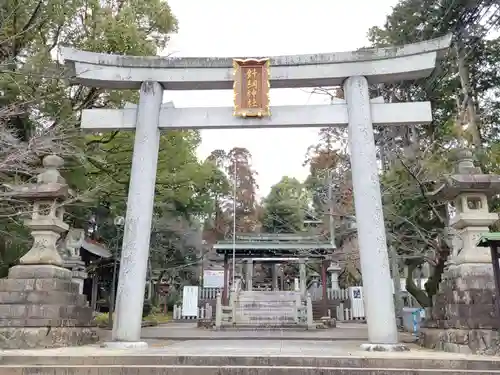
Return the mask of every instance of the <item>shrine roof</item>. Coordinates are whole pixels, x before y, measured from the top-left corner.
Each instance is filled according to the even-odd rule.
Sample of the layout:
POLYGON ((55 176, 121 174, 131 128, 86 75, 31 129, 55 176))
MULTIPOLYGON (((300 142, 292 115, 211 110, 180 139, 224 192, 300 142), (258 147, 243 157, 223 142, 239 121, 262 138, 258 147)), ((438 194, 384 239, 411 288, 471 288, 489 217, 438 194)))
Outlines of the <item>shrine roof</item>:
POLYGON ((106 259, 111 258, 112 256, 111 252, 102 244, 94 240, 89 239, 85 239, 82 244, 81 247, 87 251, 99 257, 106 259))
MULTIPOLYGON (((323 236, 319 236, 313 235, 306 233, 299 234, 295 233, 261 233, 257 234, 237 234, 236 237, 237 242, 268 243, 326 243, 323 236)), ((232 245, 232 240, 223 240, 218 243, 231 243, 232 245)))
POLYGON ((236 257, 246 257, 267 258, 288 256, 305 257, 320 257, 333 252, 336 247, 327 241, 319 241, 317 237, 311 236, 278 235, 270 234, 265 234, 267 235, 251 236, 243 240, 238 240, 234 243, 229 240, 220 241, 213 246, 217 254, 222 255, 232 255, 234 250, 236 257))
POLYGON ((490 232, 488 233, 484 233, 480 238, 477 244, 478 247, 489 247, 492 245, 500 245, 500 232, 490 232))

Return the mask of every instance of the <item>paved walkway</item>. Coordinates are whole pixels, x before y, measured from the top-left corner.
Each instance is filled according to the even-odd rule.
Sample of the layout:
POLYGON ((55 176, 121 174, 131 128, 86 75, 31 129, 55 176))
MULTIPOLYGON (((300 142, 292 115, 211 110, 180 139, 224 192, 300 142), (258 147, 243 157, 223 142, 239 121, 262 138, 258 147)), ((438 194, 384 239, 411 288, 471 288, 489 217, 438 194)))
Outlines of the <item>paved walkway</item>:
POLYGON ((440 352, 423 349, 410 344, 411 351, 405 352, 368 352, 360 350, 359 341, 333 341, 327 342, 308 340, 310 341, 278 340, 250 341, 240 340, 199 340, 170 342, 166 341, 149 340, 150 346, 146 349, 124 349, 106 348, 95 345, 50 349, 12 350, 0 351, 2 363, 22 362, 37 359, 37 363, 44 362, 43 358, 51 359, 64 358, 82 358, 82 361, 95 361, 100 357, 149 357, 160 356, 164 358, 171 357, 277 357, 352 358, 369 358, 422 359, 429 358, 435 360, 483 360, 493 361, 500 366, 500 357, 492 357, 453 353, 440 352))
POLYGON ((144 339, 150 346, 145 349, 121 349, 101 347, 99 344, 80 347, 49 349, 17 350, 0 351, 0 367, 11 366, 116 366, 169 366, 173 367, 192 366, 301 366, 347 368, 414 368, 468 368, 485 374, 487 370, 500 368, 500 357, 492 357, 440 352, 423 349, 409 343, 410 352, 367 352, 360 349, 360 344, 366 341, 366 325, 343 325, 335 329, 310 331, 277 331, 276 334, 284 335, 282 339, 270 339, 271 331, 215 331, 199 329, 187 324, 171 324, 153 328, 144 328, 144 339), (178 339, 187 336, 186 331, 193 335, 194 339, 178 339), (174 337, 174 339, 161 339, 160 336, 174 337), (296 335, 301 338, 295 341, 291 335, 296 335), (208 335, 204 340, 201 335, 208 335))
POLYGON ((492 357, 440 352, 424 349, 409 343, 410 352, 368 352, 360 350, 360 344, 366 341, 367 330, 365 325, 357 324, 341 324, 338 328, 310 331, 215 331, 196 328, 194 324, 183 323, 151 327, 143 329, 143 336, 150 346, 146 349, 117 349, 102 347, 98 344, 80 347, 49 349, 17 350, 0 351, 0 365, 22 365, 26 364, 49 365, 61 364, 74 365, 142 364, 146 365, 161 364, 165 365, 206 364, 218 365, 241 361, 245 362, 260 361, 272 362, 276 365, 282 363, 288 364, 294 361, 315 363, 324 362, 331 366, 335 364, 346 364, 355 359, 360 367, 370 363, 380 364, 387 363, 396 366, 408 366, 409 361, 416 361, 415 366, 424 360, 434 366, 469 366, 471 361, 475 361, 475 367, 488 366, 500 369, 500 357, 492 357), (282 335, 277 339, 270 338, 272 335, 282 335), (294 335, 300 339, 293 339, 294 335))
POLYGON ((366 324, 339 324, 338 327, 329 329, 303 330, 281 329, 262 330, 248 329, 231 329, 218 331, 209 329, 197 328, 195 323, 171 323, 158 326, 142 328, 142 338, 147 339, 178 340, 232 340, 236 339, 259 340, 304 340, 327 341, 366 341, 368 338, 366 324))
MULTIPOLYGON (((336 328, 311 330, 282 330, 278 329, 272 330, 260 330, 246 329, 236 330, 232 329, 217 331, 209 329, 197 328, 196 323, 169 323, 153 327, 146 327, 142 329, 142 339, 147 340, 170 340, 175 341, 198 340, 233 340, 237 339, 250 340, 302 340, 325 341, 356 341, 360 343, 368 341, 367 324, 353 323, 339 323, 336 328)), ((111 330, 101 330, 99 333, 100 341, 111 341, 111 330)), ((400 341, 406 343, 411 343, 415 341, 413 335, 406 333, 400 333, 400 341)))

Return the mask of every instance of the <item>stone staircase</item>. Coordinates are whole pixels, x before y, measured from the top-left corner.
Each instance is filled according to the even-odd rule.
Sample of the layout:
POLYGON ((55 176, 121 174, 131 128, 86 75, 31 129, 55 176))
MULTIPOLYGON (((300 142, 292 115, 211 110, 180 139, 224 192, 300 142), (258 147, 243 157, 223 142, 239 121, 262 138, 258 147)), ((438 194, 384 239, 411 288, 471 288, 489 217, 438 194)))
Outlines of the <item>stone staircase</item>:
POLYGON ((269 291, 240 291, 235 300, 234 319, 235 325, 240 326, 247 326, 267 328, 275 328, 297 326, 307 326, 306 306, 303 306, 299 292, 269 291))
POLYGON ((304 305, 299 292, 285 291, 243 291, 239 290, 231 293, 229 306, 223 306, 219 295, 217 300, 216 313, 216 328, 249 328, 256 329, 260 328, 269 329, 275 328, 279 329, 284 328, 302 328, 315 329, 312 316, 312 303, 309 297, 306 300, 304 305))
POLYGON ((403 356, 392 353, 381 353, 377 355, 362 355, 305 356, 299 352, 294 355, 279 355, 263 356, 232 354, 229 348, 227 355, 190 355, 172 354, 166 346, 166 350, 154 349, 144 353, 125 351, 118 353, 85 353, 85 349, 78 355, 51 354, 25 355, 4 355, 0 364, 0 375, 22 375, 26 374, 49 375, 96 375, 100 374, 121 375, 296 375, 466 375, 500 375, 499 361, 490 357, 470 359, 464 356, 453 357, 430 353, 425 356, 412 353, 403 356))

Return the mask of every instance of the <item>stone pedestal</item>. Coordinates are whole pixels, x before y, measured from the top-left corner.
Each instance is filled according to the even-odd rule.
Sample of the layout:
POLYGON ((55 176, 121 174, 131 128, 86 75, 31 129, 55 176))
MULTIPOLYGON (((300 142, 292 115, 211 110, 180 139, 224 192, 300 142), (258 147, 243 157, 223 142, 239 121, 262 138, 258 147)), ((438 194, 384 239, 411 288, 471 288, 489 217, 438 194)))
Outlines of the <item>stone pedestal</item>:
POLYGON ((85 232, 83 229, 75 228, 71 228, 66 235, 64 245, 57 249, 62 258, 64 267, 72 271, 72 279, 74 283, 78 285, 80 294, 84 293, 83 292, 84 280, 88 277, 88 273, 85 270, 85 262, 82 261, 80 254, 80 250, 85 238, 85 232))
POLYGON ((87 305, 86 297, 79 293, 78 287, 71 279, 71 271, 61 267, 50 265, 21 265, 10 268, 8 278, 0 279, 0 349, 50 348, 94 343, 97 339, 95 332, 91 327, 92 311, 87 305))
POLYGON ((499 354, 500 336, 498 330, 500 326, 500 322, 495 310, 495 302, 496 294, 492 266, 487 264, 465 264, 451 267, 445 274, 438 293, 435 297, 434 306, 431 313, 431 318, 422 329, 419 339, 422 346, 429 348, 453 352, 491 354, 499 354))
POLYGON ((496 292, 491 256, 487 248, 476 246, 482 233, 488 233, 488 226, 498 220, 498 214, 488 212, 488 197, 500 193, 500 176, 484 174, 474 165, 472 151, 464 149, 458 150, 456 172, 444 180, 442 185, 432 195, 437 199, 444 201, 454 201, 455 213, 449 220, 453 236, 452 251, 437 294, 434 298, 434 302, 430 317, 421 331, 420 342, 424 347, 454 352, 495 354, 499 352, 499 330, 500 326, 495 304, 496 292))
POLYGON ((78 286, 78 292, 83 295, 83 288, 85 279, 88 277, 88 273, 85 270, 85 263, 81 259, 77 258, 73 259, 74 258, 65 258, 64 261, 64 267, 70 270, 72 275, 72 282, 78 286))

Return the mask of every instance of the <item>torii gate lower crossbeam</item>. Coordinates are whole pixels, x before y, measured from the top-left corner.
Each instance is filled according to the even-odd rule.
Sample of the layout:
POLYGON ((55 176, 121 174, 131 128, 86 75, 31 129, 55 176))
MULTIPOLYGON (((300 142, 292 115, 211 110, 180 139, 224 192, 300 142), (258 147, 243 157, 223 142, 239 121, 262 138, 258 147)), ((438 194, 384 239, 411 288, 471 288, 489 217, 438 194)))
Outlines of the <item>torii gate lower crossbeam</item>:
MULTIPOLYGON (((271 67, 276 66, 277 73, 271 72, 270 82, 278 87, 309 87, 325 83, 336 84, 343 82, 346 99, 345 107, 321 108, 320 122, 330 122, 327 116, 332 116, 330 126, 341 126, 348 122, 349 140, 359 247, 368 327, 369 343, 363 346, 366 350, 402 350, 405 346, 399 345, 396 323, 374 139, 373 122, 385 118, 388 124, 405 124, 426 123, 431 121, 429 103, 405 103, 405 113, 387 111, 389 104, 375 103, 369 99, 368 84, 426 77, 431 73, 438 58, 449 45, 451 37, 395 48, 378 49, 339 55, 329 54, 312 57, 271 57, 271 67)), ((211 128, 218 127, 211 115, 220 110, 165 109, 161 104, 163 89, 168 89, 171 78, 175 89, 202 89, 229 88, 231 62, 224 59, 214 59, 214 65, 207 64, 207 59, 193 60, 153 58, 143 60, 135 57, 105 55, 69 50, 64 57, 74 73, 73 81, 95 87, 112 88, 136 88, 140 81, 140 101, 137 110, 136 131, 118 290, 116 317, 113 329, 113 343, 124 347, 147 345, 140 341, 142 307, 144 295, 158 151, 160 128, 211 128), (198 124, 186 124, 190 115, 201 120, 198 124), (170 120, 167 114, 181 116, 170 120), (154 80, 155 75, 162 78, 154 80)), ((84 112, 82 128, 95 129, 132 128, 130 108, 120 112, 102 112, 102 118, 113 119, 114 125, 99 120, 98 111, 84 112)), ((299 126, 290 113, 294 108, 279 107, 280 116, 263 119, 265 126, 259 126, 257 119, 249 120, 253 127, 299 126)), ((223 119, 224 128, 241 128, 242 119, 232 117, 223 119)))

